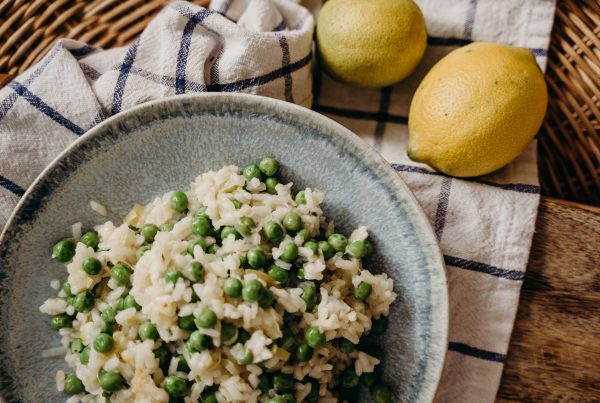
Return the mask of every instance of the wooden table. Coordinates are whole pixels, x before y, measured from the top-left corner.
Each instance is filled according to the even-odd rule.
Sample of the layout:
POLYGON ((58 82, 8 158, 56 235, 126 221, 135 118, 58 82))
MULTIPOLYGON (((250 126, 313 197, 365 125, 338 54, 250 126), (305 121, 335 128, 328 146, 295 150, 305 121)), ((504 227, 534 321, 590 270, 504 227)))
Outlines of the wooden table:
POLYGON ((521 295, 520 303, 503 376, 497 398, 498 402, 511 402, 600 401, 600 208, 581 205, 553 199, 543 198, 540 207, 530 259, 521 295))

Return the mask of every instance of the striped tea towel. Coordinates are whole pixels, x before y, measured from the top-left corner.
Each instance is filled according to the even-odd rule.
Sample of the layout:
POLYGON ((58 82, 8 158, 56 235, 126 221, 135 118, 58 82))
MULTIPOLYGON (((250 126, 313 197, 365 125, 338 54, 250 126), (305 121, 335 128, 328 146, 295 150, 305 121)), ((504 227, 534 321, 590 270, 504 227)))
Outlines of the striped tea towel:
POLYGON ((506 168, 488 177, 471 180, 453 179, 407 160, 405 150, 407 138, 406 117, 412 93, 427 70, 439 59, 453 49, 475 40, 498 41, 530 48, 544 68, 555 5, 555 0, 417 0, 425 15, 429 34, 429 47, 424 60, 413 76, 400 84, 380 90, 358 90, 335 82, 317 70, 314 77, 314 103, 311 71, 313 18, 305 8, 285 0, 213 0, 209 10, 184 2, 173 2, 155 18, 138 39, 128 47, 104 50, 71 40, 60 40, 43 60, 0 90, 0 227, 4 225, 20 196, 42 169, 71 142, 107 117, 143 102, 176 94, 212 91, 235 91, 259 94, 310 106, 348 127, 381 152, 392 164, 411 188, 429 216, 444 252, 449 283, 451 314, 447 363, 438 395, 439 402, 485 402, 494 400, 506 355, 533 233, 539 196, 534 144, 506 168))

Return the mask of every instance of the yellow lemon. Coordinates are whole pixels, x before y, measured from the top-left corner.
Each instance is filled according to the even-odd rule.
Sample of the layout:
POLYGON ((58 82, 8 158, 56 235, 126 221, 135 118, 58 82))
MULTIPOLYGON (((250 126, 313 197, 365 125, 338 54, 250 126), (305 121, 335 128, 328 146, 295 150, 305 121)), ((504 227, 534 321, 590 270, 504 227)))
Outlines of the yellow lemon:
POLYGON ((424 19, 420 9, 412 0, 329 0, 324 5, 317 20, 316 39, 320 62, 328 73, 338 79, 349 84, 362 87, 382 87, 392 84, 405 78, 412 73, 423 57, 427 42, 427 35, 424 19))
POLYGON ((541 126, 547 105, 547 90, 543 75, 532 53, 527 49, 492 43, 473 43, 452 52, 438 62, 429 72, 420 84, 411 103, 408 122, 409 130, 408 155, 412 160, 425 163, 440 171, 454 176, 467 177, 483 175, 499 169, 517 157, 533 138, 541 126))

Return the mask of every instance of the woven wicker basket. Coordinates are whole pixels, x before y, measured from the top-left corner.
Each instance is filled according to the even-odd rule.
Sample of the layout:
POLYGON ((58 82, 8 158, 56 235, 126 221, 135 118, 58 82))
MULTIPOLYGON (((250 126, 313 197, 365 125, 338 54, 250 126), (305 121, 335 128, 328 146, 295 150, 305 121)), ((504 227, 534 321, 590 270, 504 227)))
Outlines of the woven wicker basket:
MULTIPOLYGON (((600 2, 596 0, 559 0, 551 43, 547 76, 550 94, 550 102, 547 115, 539 139, 539 162, 543 194, 600 206, 600 2)), ((78 39, 103 48, 127 44, 139 34, 151 19, 169 0, 95 0, 90 2, 81 0, 0 0, 0 85, 38 61, 59 37, 78 39)), ((209 0, 194 0, 196 4, 206 5, 209 0)))

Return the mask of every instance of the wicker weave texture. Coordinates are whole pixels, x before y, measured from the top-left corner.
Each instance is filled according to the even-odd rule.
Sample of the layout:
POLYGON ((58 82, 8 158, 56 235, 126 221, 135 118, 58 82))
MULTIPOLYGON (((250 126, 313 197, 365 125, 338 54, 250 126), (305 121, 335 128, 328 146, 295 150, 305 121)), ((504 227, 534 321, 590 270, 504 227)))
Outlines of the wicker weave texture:
MULTIPOLYGON (((600 0, 559 0, 549 55, 547 78, 550 95, 549 109, 539 138, 539 162, 543 194, 600 206, 600 0)), ((91 1, 73 0, 0 0, 0 84, 34 64, 50 49, 57 39, 63 37, 77 39, 103 48, 124 45, 132 41, 156 14, 169 0, 95 0, 91 1)), ((206 5, 209 0, 192 0, 197 4, 206 5)))

